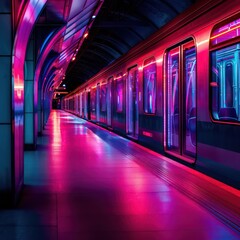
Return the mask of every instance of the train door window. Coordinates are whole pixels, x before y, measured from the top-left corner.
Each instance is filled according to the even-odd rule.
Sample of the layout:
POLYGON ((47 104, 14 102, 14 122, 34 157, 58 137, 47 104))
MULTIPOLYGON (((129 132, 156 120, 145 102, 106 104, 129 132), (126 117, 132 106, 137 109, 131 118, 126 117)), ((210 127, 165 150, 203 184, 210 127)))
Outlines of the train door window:
POLYGON ((165 136, 166 140, 166 150, 172 154, 176 154, 180 157, 189 162, 194 162, 196 153, 196 81, 196 50, 193 39, 167 51, 166 68, 166 98, 167 96, 166 105, 166 132, 165 136))
POLYGON ((120 74, 117 76, 116 89, 116 111, 120 113, 121 112, 123 111, 123 79, 122 74, 120 74))
POLYGON ((85 113, 85 109, 86 105, 85 100, 86 102, 86 95, 85 97, 86 93, 84 92, 82 92, 82 116, 84 119, 85 113))
POLYGON ((129 69, 128 73, 127 84, 127 134, 131 137, 135 138, 136 140, 138 137, 138 133, 139 129, 138 118, 138 71, 137 67, 132 67, 134 68, 129 69))
POLYGON ((143 74, 143 78, 144 96, 144 112, 150 114, 155 114, 156 108, 156 62, 154 57, 147 59, 144 63, 143 74))
POLYGON ((74 111, 75 106, 74 97, 72 97, 71 100, 71 110, 74 111))
POLYGON ((96 106, 96 120, 99 121, 100 119, 100 83, 97 84, 96 95, 96 100, 95 98, 96 106))
POLYGON ((92 87, 94 88, 91 88, 90 101, 90 108, 91 116, 91 120, 96 120, 96 87, 92 87))
POLYGON ((184 90, 183 88, 183 117, 184 115, 183 122, 183 132, 184 130, 183 139, 184 142, 183 147, 183 154, 195 157, 196 151, 196 50, 195 46, 190 43, 190 45, 183 45, 183 62, 184 66, 183 83, 184 90))
POLYGON ((236 19, 221 24, 216 26, 213 30, 211 36, 210 48, 211 62, 211 75, 210 82, 211 104, 211 113, 214 120, 228 123, 231 122, 240 122, 240 81, 239 77, 240 61, 240 19, 236 19))
POLYGON ((111 77, 108 79, 107 86, 107 124, 110 128, 112 125, 112 87, 113 77, 111 77))
POLYGON ((79 98, 80 103, 79 101, 80 110, 80 116, 82 117, 83 108, 82 97, 82 93, 80 93, 79 98))
POLYGON ((107 94, 107 88, 106 83, 103 83, 101 86, 101 95, 100 97, 101 99, 100 103, 101 101, 100 107, 102 112, 106 112, 107 110, 107 100, 106 102, 107 94))
POLYGON ((167 93, 167 129, 168 127, 167 134, 168 134, 167 139, 167 146, 169 149, 173 149, 177 152, 180 153, 179 142, 179 75, 180 75, 179 71, 180 51, 180 47, 177 47, 177 48, 170 50, 168 54, 168 71, 167 88, 168 86, 167 93))
POLYGON ((75 113, 78 113, 78 95, 76 95, 75 98, 75 113))
POLYGON ((84 118, 88 119, 86 118, 88 118, 88 113, 89 103, 89 99, 87 90, 85 90, 84 93, 84 118))

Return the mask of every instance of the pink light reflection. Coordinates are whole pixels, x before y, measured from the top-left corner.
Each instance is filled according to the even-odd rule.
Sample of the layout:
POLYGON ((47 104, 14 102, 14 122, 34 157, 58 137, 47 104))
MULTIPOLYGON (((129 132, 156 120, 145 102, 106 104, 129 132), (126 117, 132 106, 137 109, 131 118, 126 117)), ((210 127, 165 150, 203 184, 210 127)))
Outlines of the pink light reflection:
POLYGON ((32 29, 37 18, 45 4, 46 0, 39 1, 31 0, 26 5, 26 7, 22 13, 21 17, 19 21, 14 41, 12 59, 12 74, 13 92, 14 90, 12 104, 14 122, 13 120, 14 143, 14 171, 15 171, 14 175, 15 179, 14 178, 15 189, 21 189, 23 182, 23 163, 24 155, 23 157, 24 134, 24 69, 25 57, 28 43, 32 29))
POLYGON ((53 140, 51 144, 54 147, 61 147, 62 137, 61 139, 60 124, 60 117, 59 119, 58 115, 56 111, 52 113, 53 115, 53 140))

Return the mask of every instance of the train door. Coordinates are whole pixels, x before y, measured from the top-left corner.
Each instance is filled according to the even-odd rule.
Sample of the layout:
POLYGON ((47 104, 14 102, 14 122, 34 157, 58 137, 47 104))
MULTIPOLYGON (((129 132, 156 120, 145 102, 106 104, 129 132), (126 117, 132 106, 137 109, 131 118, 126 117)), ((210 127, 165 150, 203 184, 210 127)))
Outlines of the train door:
POLYGON ((107 123, 108 127, 112 127, 112 91, 113 77, 111 77, 108 79, 107 86, 107 123))
POLYGON ((166 125, 166 150, 171 154, 176 155, 184 160, 192 163, 195 162, 196 154, 196 88, 196 49, 193 41, 189 41, 189 42, 182 44, 171 50, 167 53, 166 78, 166 125))
POLYGON ((132 67, 134 68, 129 69, 128 73, 127 84, 127 115, 126 113, 127 119, 127 125, 126 123, 127 129, 127 134, 131 137, 137 139, 138 137, 139 126, 138 115, 138 71, 137 67, 132 67))
POLYGON ((105 125, 107 122, 107 86, 106 82, 104 82, 101 84, 100 91, 100 122, 104 123, 105 125))
POLYGON ((88 109, 87 100, 87 90, 85 90, 83 94, 83 98, 84 102, 83 106, 84 110, 83 108, 84 112, 83 110, 84 116, 84 118, 87 119, 87 107, 88 109))
POLYGON ((83 114, 83 104, 82 97, 82 93, 80 93, 79 96, 79 108, 80 106, 79 112, 81 118, 83 114))
POLYGON ((100 120, 100 83, 97 84, 96 95, 96 121, 99 122, 100 120))

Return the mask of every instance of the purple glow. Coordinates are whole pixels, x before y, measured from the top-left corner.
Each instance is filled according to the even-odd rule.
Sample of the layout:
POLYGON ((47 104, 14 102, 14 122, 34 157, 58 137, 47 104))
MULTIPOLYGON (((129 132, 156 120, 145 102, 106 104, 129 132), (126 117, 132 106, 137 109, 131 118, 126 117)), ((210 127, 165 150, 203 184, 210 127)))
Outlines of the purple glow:
POLYGON ((184 156, 188 162, 192 162, 195 156, 196 150, 196 121, 197 117, 196 112, 196 51, 193 40, 190 42, 179 46, 169 51, 166 68, 168 74, 167 75, 166 87, 167 91, 167 102, 166 110, 167 108, 166 125, 166 144, 167 150, 171 151, 171 154, 184 156))
POLYGON ((123 110, 123 82, 122 77, 121 75, 119 79, 118 77, 117 84, 117 112, 122 112, 123 110))
POLYGON ((212 34, 211 39, 211 44, 214 45, 215 45, 228 40, 231 39, 235 38, 240 36, 240 19, 237 19, 227 24, 215 29, 212 34))
POLYGON ((154 58, 155 57, 152 57, 144 62, 143 74, 144 88, 144 112, 147 113, 151 114, 155 113, 156 109, 155 103, 156 101, 156 62, 154 58))
POLYGON ((24 139, 23 137, 24 133, 23 126, 24 122, 23 121, 24 111, 23 107, 24 103, 24 67, 26 51, 28 42, 32 29, 37 18, 45 4, 46 0, 39 1, 35 0, 30 0, 23 13, 19 20, 19 24, 17 30, 13 48, 12 67, 13 89, 13 114, 14 120, 13 124, 14 142, 14 166, 15 174, 14 172, 15 180, 15 185, 16 191, 20 190, 21 186, 23 182, 23 143, 24 139))
POLYGON ((22 106, 23 103, 23 97, 24 75, 24 65, 25 57, 28 41, 34 24, 41 10, 46 2, 46 0, 39 1, 33 0, 31 0, 28 5, 24 14, 23 15, 22 19, 20 21, 15 40, 14 44, 13 53, 13 68, 14 90, 14 102, 18 105, 20 101, 22 106))
POLYGON ((107 110, 107 100, 106 102, 107 98, 106 100, 107 96, 107 88, 106 84, 102 85, 101 86, 101 104, 100 108, 101 106, 101 111, 104 112, 108 111, 107 110))

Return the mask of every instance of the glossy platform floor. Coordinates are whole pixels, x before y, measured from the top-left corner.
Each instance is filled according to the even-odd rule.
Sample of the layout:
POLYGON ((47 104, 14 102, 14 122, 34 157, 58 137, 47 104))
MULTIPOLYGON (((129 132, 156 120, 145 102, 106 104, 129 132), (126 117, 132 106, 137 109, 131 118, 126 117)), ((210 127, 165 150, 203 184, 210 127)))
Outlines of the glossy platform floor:
MULTIPOLYGON (((31 240, 109 240, 186 240, 190 239, 199 240, 229 240, 240 239, 240 234, 223 223, 205 208, 181 193, 171 185, 155 175, 141 164, 141 155, 145 160, 152 157, 158 160, 171 171, 171 165, 176 167, 176 164, 149 151, 114 134, 63 111, 53 111, 51 115, 43 135, 39 140, 38 150, 33 152, 25 152, 25 185, 21 199, 16 209, 0 211, 0 240, 12 239, 31 240)), ((179 169, 187 175, 186 167, 179 169)))

